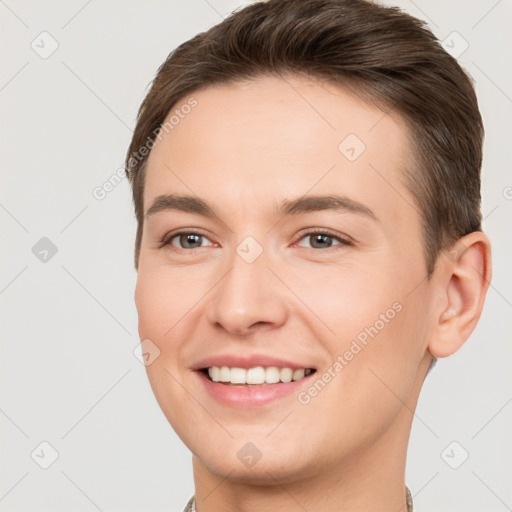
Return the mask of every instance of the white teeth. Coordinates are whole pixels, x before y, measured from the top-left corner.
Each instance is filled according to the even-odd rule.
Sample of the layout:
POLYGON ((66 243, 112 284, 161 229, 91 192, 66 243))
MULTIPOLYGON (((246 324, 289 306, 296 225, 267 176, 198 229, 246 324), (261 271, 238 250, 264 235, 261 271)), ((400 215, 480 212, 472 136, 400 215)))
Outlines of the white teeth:
POLYGON ((236 368, 236 367, 230 369, 230 382, 234 384, 245 384, 246 382, 246 370, 242 368, 236 368))
POLYGON ((294 381, 303 378, 305 375, 305 370, 303 369, 296 369, 293 371, 293 375, 292 377, 294 381))
POLYGON ((271 366, 272 367, 267 367, 265 371, 265 382, 270 384, 271 383, 275 383, 279 382, 280 378, 279 372, 279 368, 271 366))
POLYGON ((265 381, 265 369, 262 367, 255 367, 247 370, 246 382, 249 384, 263 384, 265 381))
POLYGON ((299 380, 310 374, 313 371, 310 369, 294 369, 286 367, 280 368, 273 366, 264 368, 260 366, 247 369, 236 367, 231 368, 226 366, 219 367, 215 366, 208 368, 208 373, 212 381, 235 384, 250 384, 254 385, 269 384, 281 382, 284 383, 299 380))
MULTIPOLYGON (((219 368, 219 381, 222 382, 229 382, 230 380, 230 371, 229 367, 224 366, 219 368)), ((210 367, 209 371, 209 373, 211 369, 210 367)), ((211 367, 214 368, 216 367, 211 367)), ((211 378, 211 373, 210 376, 211 378)))
POLYGON ((211 367, 209 370, 209 375, 214 382, 218 382, 220 378, 220 371, 219 367, 211 367))
POLYGON ((291 368, 282 368, 279 370, 280 380, 282 382, 290 382, 292 381, 293 371, 291 368))

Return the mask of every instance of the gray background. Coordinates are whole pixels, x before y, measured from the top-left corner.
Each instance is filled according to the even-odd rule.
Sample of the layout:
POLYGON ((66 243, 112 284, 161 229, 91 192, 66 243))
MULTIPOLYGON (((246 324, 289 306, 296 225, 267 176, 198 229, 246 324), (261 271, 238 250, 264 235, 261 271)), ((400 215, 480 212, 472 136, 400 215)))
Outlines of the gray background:
MULTIPOLYGON (((128 182, 124 179, 100 201, 92 193, 121 168, 139 106, 159 65, 176 45, 215 24, 244 2, 225 0, 159 1, 26 1, 0 0, 0 48, 1 160, 0 221, 2 228, 2 261, 0 277, 0 303, 2 307, 0 509, 4 511, 181 511, 193 490, 190 454, 168 425, 153 396, 143 366, 132 352, 138 343, 136 311, 132 300, 136 277, 132 262, 135 225, 128 182), (46 470, 39 466, 52 463, 53 448, 59 456, 46 470), (59 47, 48 56, 53 44, 59 47)), ((409 450, 407 482, 415 498, 415 511, 511 511, 512 444, 511 327, 512 292, 510 271, 512 192, 510 144, 512 140, 511 0, 492 1, 396 0, 388 2, 426 20, 436 35, 458 53, 469 45, 458 59, 474 78, 486 127, 483 197, 484 228, 493 243, 494 275, 482 318, 469 342, 455 356, 440 361, 427 380, 418 407, 409 450)))

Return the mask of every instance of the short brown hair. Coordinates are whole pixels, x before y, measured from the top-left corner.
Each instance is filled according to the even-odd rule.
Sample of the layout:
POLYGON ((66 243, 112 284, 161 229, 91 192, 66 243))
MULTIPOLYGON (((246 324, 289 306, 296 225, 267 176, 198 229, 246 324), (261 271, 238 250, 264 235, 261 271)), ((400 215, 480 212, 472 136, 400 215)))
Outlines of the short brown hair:
POLYGON ((471 79, 452 56, 448 54, 423 22, 395 8, 381 6, 364 0, 270 0, 255 3, 234 12, 221 23, 183 43, 172 52, 158 70, 150 90, 140 108, 132 140, 126 156, 126 172, 132 186, 134 206, 138 224, 135 248, 135 267, 138 268, 144 213, 143 197, 148 145, 152 147, 162 125, 175 104, 192 93, 213 85, 230 83, 265 75, 283 76, 296 73, 353 89, 364 99, 386 110, 398 113, 407 122, 414 160, 404 177, 405 183, 415 198, 423 220, 424 248, 428 279, 432 276, 439 253, 451 246, 462 236, 481 229, 480 192, 480 175, 484 129, 471 79))

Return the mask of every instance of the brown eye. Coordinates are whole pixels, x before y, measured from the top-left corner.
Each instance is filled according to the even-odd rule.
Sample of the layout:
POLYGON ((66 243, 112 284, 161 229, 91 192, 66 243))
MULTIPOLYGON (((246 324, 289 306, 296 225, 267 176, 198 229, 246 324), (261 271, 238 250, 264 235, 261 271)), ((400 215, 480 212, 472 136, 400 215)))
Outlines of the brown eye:
POLYGON ((333 242, 333 237, 323 234, 316 234, 312 235, 309 235, 310 241, 311 246, 314 248, 323 248, 332 246, 333 242))
POLYGON ((330 234, 326 232, 310 232, 303 235, 301 239, 297 245, 304 247, 307 247, 315 249, 324 249, 329 248, 333 246, 346 245, 350 245, 350 242, 340 237, 330 234))
POLYGON ((211 245, 210 241, 203 235, 196 233, 189 232, 191 233, 179 233, 175 235, 168 239, 166 245, 170 245, 182 249, 192 249, 206 246, 211 245))

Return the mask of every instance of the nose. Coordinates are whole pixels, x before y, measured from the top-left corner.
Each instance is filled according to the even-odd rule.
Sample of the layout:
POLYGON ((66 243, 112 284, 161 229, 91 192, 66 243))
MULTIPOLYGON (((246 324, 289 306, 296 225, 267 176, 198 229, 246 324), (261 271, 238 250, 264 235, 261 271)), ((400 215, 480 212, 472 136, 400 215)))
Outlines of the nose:
POLYGON ((209 295, 209 300, 206 310, 207 319, 218 328, 222 328, 230 333, 237 335, 248 335, 256 332, 281 326, 286 322, 289 310, 286 289, 267 267, 268 262, 265 251, 255 261, 250 263, 246 261, 235 252, 229 262, 229 269, 220 280, 209 295))

